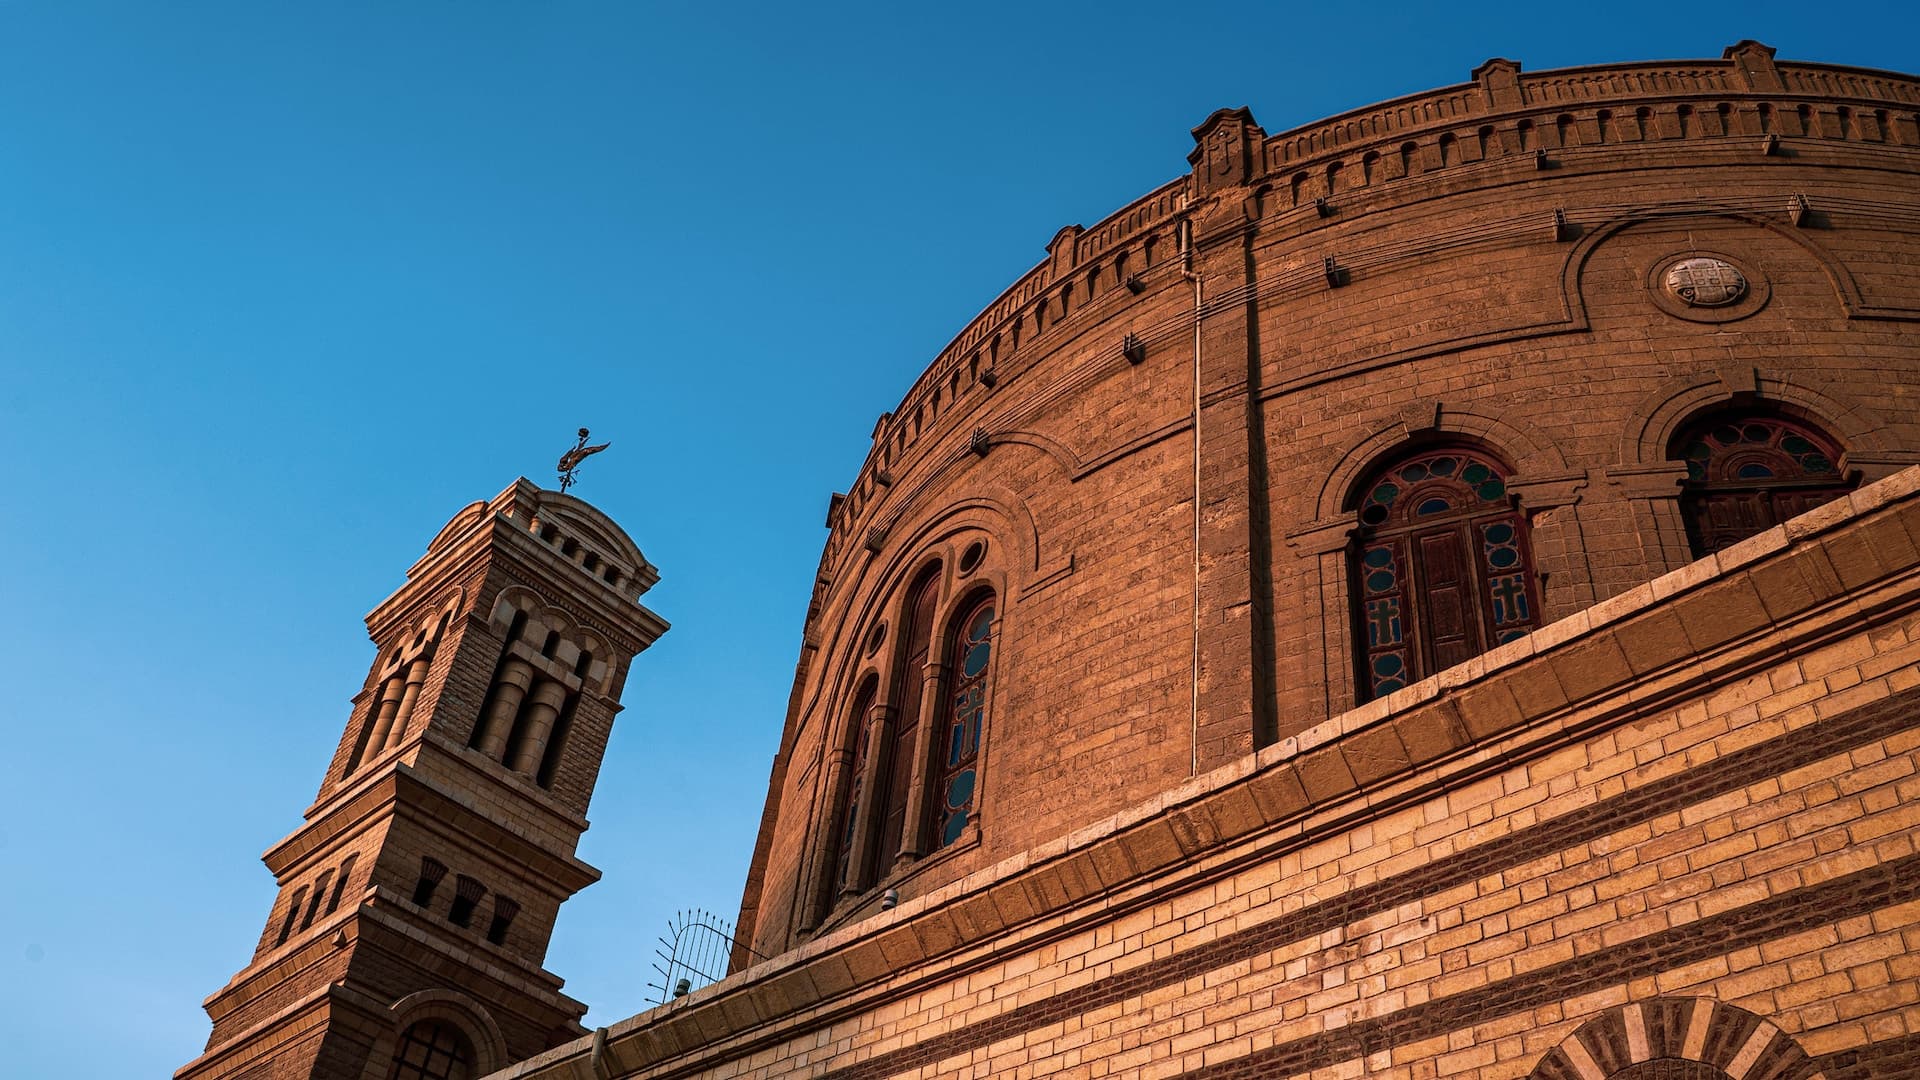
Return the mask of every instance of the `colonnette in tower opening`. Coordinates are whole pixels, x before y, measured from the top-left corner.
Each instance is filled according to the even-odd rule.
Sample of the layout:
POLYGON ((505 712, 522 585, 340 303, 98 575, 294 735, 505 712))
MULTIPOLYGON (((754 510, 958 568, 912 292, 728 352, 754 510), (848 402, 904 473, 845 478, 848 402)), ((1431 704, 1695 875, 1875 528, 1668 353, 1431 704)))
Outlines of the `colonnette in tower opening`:
MULTIPOLYGON (((1531 72, 1491 59, 1468 81, 1269 136, 1245 109, 1220 110, 1195 129, 1188 173, 1097 223, 1056 233, 1043 260, 962 330, 874 430, 872 449, 847 493, 835 496, 741 909, 732 977, 513 1065, 502 1077, 1393 1077, 1486 1080, 1806 1080, 1920 1075, 1920 192, 1920 83, 1906 75, 1776 60, 1772 48, 1742 41, 1718 59, 1531 72)), ((573 657, 601 648, 503 594, 461 753, 543 787, 547 746, 569 710, 573 657)), ((437 623, 424 605, 368 685, 366 756, 405 738, 414 668, 437 623)), ((421 1012, 378 1049, 435 1063, 478 1048, 471 1013, 421 1012)), ((291 904, 306 922, 324 885, 291 904)))

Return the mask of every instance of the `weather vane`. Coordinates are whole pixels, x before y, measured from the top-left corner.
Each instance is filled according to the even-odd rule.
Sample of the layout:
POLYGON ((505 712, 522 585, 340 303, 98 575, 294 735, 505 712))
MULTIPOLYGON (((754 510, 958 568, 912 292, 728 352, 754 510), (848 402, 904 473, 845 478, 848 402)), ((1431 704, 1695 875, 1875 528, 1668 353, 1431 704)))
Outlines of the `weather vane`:
POLYGON ((564 454, 558 462, 559 490, 563 495, 576 481, 576 471, 585 458, 606 449, 611 442, 588 446, 589 429, 583 427, 578 430, 578 440, 575 446, 564 454))

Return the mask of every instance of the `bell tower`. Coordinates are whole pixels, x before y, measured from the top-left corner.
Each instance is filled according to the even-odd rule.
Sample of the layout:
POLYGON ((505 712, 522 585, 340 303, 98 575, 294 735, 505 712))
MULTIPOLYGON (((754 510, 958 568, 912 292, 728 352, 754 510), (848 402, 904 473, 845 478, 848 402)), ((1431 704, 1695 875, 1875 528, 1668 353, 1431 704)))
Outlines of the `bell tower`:
POLYGON ((542 964, 559 906, 600 874, 574 855, 630 662, 668 627, 638 600, 659 576, 624 530, 586 502, 520 480, 488 502, 476 502, 456 514, 408 572, 406 583, 366 618, 376 660, 303 825, 263 855, 280 888, 250 963, 204 1003, 214 1025, 205 1053, 176 1072, 178 1080, 421 1080, 478 1077, 580 1035, 584 1008, 542 964))

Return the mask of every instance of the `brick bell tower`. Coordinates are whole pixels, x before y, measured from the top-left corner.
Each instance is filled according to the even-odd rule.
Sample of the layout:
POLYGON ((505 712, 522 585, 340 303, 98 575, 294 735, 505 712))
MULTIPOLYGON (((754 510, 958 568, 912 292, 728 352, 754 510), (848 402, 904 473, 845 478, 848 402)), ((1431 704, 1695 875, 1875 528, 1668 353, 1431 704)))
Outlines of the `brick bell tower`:
POLYGON ((251 1080, 441 1080, 479 1076, 578 1036, 585 1006, 560 992, 562 981, 542 966, 560 904, 600 875, 574 855, 630 661, 668 627, 638 600, 659 576, 625 532, 589 504, 521 479, 492 500, 467 506, 442 529, 399 589, 366 618, 378 655, 305 823, 263 855, 280 888, 251 962, 204 1003, 214 1025, 205 1053, 175 1073, 182 1080, 241 1077, 251 1080))

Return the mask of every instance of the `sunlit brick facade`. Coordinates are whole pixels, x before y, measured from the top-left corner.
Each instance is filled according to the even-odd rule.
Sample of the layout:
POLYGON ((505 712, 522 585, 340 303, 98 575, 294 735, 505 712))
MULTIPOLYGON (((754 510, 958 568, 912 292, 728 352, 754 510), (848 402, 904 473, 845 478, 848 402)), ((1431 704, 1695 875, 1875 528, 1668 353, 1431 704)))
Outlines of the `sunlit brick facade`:
POLYGON ((1196 129, 1190 172, 1093 226, 1062 229, 1042 262, 962 331, 875 430, 872 451, 846 495, 836 498, 742 914, 734 976, 511 1070, 513 1077, 1532 1077, 1595 1080, 1912 1076, 1920 1063, 1920 469, 1920 86, 1907 76, 1784 62, 1747 41, 1718 59, 1532 73, 1494 59, 1464 83, 1268 136, 1245 110, 1222 110, 1196 129))
POLYGON ((1492 59, 1466 82, 1269 136, 1246 110, 1221 110, 1195 129, 1190 171, 1092 226, 1061 229, 1042 262, 965 327, 874 430, 872 450, 845 494, 835 496, 741 912, 732 976, 504 1069, 514 1078, 1359 1077, 1578 1080, 1806 1080, 1920 1075, 1920 274, 1920 83, 1905 75, 1785 61, 1745 41, 1716 59, 1532 72, 1492 59))

